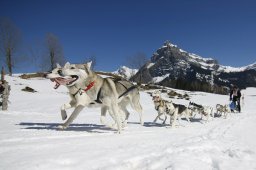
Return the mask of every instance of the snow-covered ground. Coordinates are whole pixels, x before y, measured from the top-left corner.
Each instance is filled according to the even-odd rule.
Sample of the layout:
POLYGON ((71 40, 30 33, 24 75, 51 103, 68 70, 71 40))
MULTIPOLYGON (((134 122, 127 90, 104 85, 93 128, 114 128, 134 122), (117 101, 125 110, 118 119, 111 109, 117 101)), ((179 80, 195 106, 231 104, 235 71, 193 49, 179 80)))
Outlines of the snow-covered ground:
MULTIPOLYGON (((184 126, 172 129, 162 125, 152 123, 157 114, 155 110, 150 96, 145 92, 141 92, 141 103, 144 109, 144 126, 139 125, 139 116, 135 113, 131 114, 127 128, 120 135, 100 124, 100 109, 96 108, 84 109, 82 112, 68 129, 63 131, 57 130, 56 126, 62 122, 59 109, 62 104, 69 101, 66 88, 61 87, 57 90, 52 89, 54 85, 48 80, 42 79, 25 80, 15 77, 7 77, 12 89, 10 99, 9 111, 0 111, 0 169, 7 170, 29 170, 38 169, 43 170, 47 169, 62 170, 74 169, 78 170, 95 169, 117 169, 124 170, 129 169, 182 170, 249 170, 256 169, 256 88, 248 88, 243 92, 245 95, 245 105, 241 113, 233 114, 226 119, 220 118, 215 118, 207 124, 198 119, 189 123, 184 120, 180 123, 184 126), (25 86, 30 86, 39 92, 31 93, 21 91, 25 86)), ((205 105, 215 106, 218 103, 223 104, 228 103, 228 96, 211 94, 200 92, 189 92, 192 101, 205 105)), ((175 102, 188 103, 188 101, 175 99, 175 102)))

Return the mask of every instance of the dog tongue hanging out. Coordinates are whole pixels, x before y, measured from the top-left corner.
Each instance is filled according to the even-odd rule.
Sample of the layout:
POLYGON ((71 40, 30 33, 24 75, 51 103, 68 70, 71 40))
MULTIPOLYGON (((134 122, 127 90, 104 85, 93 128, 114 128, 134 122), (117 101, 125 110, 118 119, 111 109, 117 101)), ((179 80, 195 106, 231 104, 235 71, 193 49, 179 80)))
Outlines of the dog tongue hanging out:
POLYGON ((47 79, 48 77, 51 81, 56 83, 54 87, 54 89, 56 89, 61 85, 68 85, 72 83, 77 80, 77 77, 75 76, 68 77, 64 77, 61 70, 61 66, 58 64, 57 63, 57 68, 53 69, 50 74, 47 75, 47 79))
POLYGON ((66 78, 59 77, 55 78, 52 78, 50 79, 51 81, 56 83, 54 87, 54 89, 56 89, 61 85, 66 85, 70 83, 76 79, 74 78, 66 78))

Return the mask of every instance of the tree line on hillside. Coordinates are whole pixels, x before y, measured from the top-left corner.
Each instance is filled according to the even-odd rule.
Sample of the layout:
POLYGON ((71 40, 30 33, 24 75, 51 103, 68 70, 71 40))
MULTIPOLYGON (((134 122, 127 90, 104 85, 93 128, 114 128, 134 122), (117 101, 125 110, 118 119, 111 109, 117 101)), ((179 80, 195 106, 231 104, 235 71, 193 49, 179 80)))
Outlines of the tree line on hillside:
POLYGON ((173 88, 186 90, 191 91, 202 91, 211 93, 224 94, 228 94, 229 89, 224 86, 220 86, 214 85, 209 84, 209 83, 196 80, 191 82, 189 82, 181 78, 177 78, 179 79, 173 79, 166 81, 165 81, 160 85, 171 87, 173 88))

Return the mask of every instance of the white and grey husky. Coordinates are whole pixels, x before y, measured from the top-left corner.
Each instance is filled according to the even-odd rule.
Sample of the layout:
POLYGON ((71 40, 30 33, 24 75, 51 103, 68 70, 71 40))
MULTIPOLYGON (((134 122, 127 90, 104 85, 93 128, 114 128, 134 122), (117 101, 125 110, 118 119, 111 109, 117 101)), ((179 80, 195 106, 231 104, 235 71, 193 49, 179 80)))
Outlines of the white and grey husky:
POLYGON ((167 115, 170 116, 170 123, 171 127, 175 127, 177 118, 178 118, 179 124, 180 126, 181 118, 181 117, 185 116, 186 119, 189 123, 190 121, 191 115, 192 113, 190 109, 189 109, 185 106, 180 104, 176 104, 171 101, 167 101, 162 99, 161 97, 161 93, 159 91, 156 91, 152 94, 153 98, 152 98, 154 102, 155 108, 157 110, 158 114, 154 121, 153 120, 154 124, 158 119, 163 120, 163 124, 166 122, 167 116, 167 115), (162 114, 163 115, 166 117, 163 119, 161 118, 162 114))
POLYGON ((227 118, 228 114, 231 113, 230 107, 226 104, 226 105, 217 104, 216 107, 216 113, 219 115, 224 116, 224 118, 227 118))
POLYGON ((125 113, 125 121, 126 123, 130 114, 126 108, 129 103, 133 109, 139 113, 140 118, 140 122, 143 126, 142 113, 142 108, 139 101, 140 100, 140 96, 138 88, 131 83, 126 80, 117 80, 110 78, 103 78, 101 77, 91 70, 91 62, 84 64, 74 64, 66 63, 64 67, 58 65, 51 73, 47 74, 46 78, 48 78, 52 81, 56 83, 55 89, 62 85, 66 86, 68 88, 71 101, 65 104, 61 107, 61 111, 62 119, 64 120, 67 118, 66 109, 75 108, 70 116, 63 125, 58 126, 61 130, 67 128, 82 110, 83 108, 98 104, 101 106, 101 122, 106 125, 112 127, 117 126, 118 133, 120 133, 122 128, 122 122, 120 117, 121 113, 125 113), (114 121, 114 125, 108 125, 105 121, 105 117, 108 110, 114 121))

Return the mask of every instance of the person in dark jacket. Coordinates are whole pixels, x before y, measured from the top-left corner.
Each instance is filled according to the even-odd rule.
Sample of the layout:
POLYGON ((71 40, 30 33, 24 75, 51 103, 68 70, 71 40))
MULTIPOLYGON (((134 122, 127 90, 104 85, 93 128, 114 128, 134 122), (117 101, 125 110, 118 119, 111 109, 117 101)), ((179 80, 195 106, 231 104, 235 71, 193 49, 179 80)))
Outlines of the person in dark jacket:
MULTIPOLYGON (((230 101, 234 101, 232 102, 236 103, 236 107, 239 113, 240 111, 241 113, 241 108, 240 103, 241 93, 239 88, 238 88, 235 84, 230 92, 230 101)), ((231 109, 232 112, 235 110, 231 109)))
POLYGON ((0 79, 0 106, 2 106, 2 98, 1 100, 2 96, 4 89, 2 81, 0 79))

